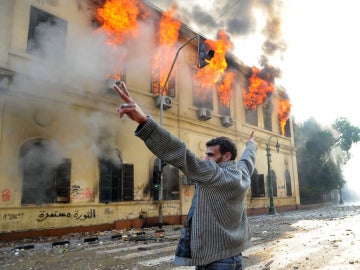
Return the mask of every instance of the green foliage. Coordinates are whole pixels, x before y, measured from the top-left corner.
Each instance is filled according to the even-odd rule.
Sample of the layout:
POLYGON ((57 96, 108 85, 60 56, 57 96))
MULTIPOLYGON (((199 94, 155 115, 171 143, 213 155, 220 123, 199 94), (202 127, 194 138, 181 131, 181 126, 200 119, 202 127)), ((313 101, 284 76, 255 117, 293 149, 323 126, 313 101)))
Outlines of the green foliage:
POLYGON ((333 130, 322 128, 312 117, 301 124, 294 123, 294 136, 297 152, 298 174, 301 200, 311 200, 311 202, 320 202, 322 195, 343 186, 345 182, 342 171, 343 160, 348 158, 348 151, 350 150, 352 143, 359 141, 359 128, 353 127, 346 119, 342 118, 337 120, 333 127, 339 134, 336 138, 333 130), (338 147, 343 151, 336 151, 338 147), (345 159, 343 156, 345 152, 345 159))
POLYGON ((345 162, 349 160, 351 157, 350 152, 349 152, 353 143, 357 143, 360 139, 360 131, 359 127, 352 126, 350 122, 345 118, 338 118, 332 126, 336 131, 340 134, 337 140, 337 142, 341 149, 344 153, 345 157, 345 162))

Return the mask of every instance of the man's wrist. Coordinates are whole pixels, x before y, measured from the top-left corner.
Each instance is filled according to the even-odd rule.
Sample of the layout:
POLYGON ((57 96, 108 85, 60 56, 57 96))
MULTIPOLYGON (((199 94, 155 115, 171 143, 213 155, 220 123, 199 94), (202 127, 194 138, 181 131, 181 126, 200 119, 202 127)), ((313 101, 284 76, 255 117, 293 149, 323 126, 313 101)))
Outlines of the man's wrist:
POLYGON ((148 121, 149 117, 150 116, 145 115, 144 117, 139 118, 137 122, 139 122, 137 123, 141 125, 144 124, 148 121))

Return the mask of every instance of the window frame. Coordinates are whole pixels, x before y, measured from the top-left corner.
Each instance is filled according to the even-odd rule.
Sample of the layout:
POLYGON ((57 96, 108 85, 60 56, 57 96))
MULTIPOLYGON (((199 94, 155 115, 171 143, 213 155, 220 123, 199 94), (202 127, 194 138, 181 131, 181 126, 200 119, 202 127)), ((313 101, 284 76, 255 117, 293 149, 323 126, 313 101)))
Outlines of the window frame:
POLYGON ((134 165, 122 163, 117 166, 110 160, 106 159, 99 159, 99 202, 104 203, 116 202, 133 201, 134 199, 134 165))
POLYGON ((255 171, 251 177, 251 196, 252 198, 256 198, 265 197, 265 187, 264 174, 259 174, 256 172, 255 171))
POLYGON ((45 23, 49 22, 51 25, 55 25, 60 27, 63 31, 64 35, 60 39, 63 43, 61 48, 64 48, 64 54, 65 50, 67 32, 67 28, 68 24, 67 21, 48 12, 33 6, 30 7, 29 25, 28 30, 27 45, 26 52, 30 54, 34 54, 34 52, 41 48, 39 41, 36 36, 36 27, 40 25, 41 23, 45 23))
MULTIPOLYGON (((33 166, 22 164, 22 183, 21 205, 35 205, 61 203, 69 203, 70 201, 71 166, 71 159, 67 158, 63 158, 60 164, 54 167, 46 166, 42 163, 38 163, 33 166), (39 177, 40 174, 43 177, 39 177)), ((20 159, 25 158, 28 153, 36 147, 38 147, 40 152, 46 151, 48 141, 44 139, 35 139, 28 142, 21 147, 20 152, 20 159)))

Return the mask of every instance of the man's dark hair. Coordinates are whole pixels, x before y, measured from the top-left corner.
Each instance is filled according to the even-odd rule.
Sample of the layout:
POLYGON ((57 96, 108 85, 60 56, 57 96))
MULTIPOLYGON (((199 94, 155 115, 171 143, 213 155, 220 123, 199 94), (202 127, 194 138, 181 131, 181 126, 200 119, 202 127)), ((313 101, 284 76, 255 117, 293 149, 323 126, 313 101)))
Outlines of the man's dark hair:
POLYGON ((231 154, 231 160, 235 160, 237 156, 237 147, 236 145, 230 138, 226 137, 219 137, 212 139, 206 143, 206 147, 219 145, 219 149, 221 154, 223 155, 227 152, 230 152, 231 154))

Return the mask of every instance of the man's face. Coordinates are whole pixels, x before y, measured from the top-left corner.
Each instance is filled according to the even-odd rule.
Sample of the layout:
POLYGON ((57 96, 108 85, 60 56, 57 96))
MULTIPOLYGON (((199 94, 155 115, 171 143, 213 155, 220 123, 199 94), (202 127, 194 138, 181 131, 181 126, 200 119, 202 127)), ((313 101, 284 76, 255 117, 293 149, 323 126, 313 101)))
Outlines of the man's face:
POLYGON ((219 145, 214 145, 216 146, 208 146, 206 151, 205 154, 205 160, 212 160, 216 162, 217 163, 230 160, 231 156, 231 152, 227 152, 223 155, 221 154, 219 145))

